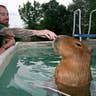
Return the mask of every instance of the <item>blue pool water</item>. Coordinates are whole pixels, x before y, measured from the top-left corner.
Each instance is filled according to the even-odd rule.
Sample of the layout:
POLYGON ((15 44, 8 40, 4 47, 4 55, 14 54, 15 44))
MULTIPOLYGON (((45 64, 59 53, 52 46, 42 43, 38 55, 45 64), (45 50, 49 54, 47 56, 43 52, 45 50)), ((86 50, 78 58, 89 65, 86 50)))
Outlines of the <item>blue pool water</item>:
MULTIPOLYGON (((55 89, 56 89, 56 86, 54 82, 54 78, 53 77, 55 68, 60 61, 61 59, 61 57, 57 54, 52 45, 52 42, 48 43, 38 42, 40 43, 31 43, 26 45, 26 44, 23 45, 19 47, 17 47, 17 49, 14 54, 14 55, 9 63, 8 67, 7 67, 2 76, 0 79, 0 96, 48 96, 58 96, 58 95, 55 89)), ((94 44, 92 46, 94 50, 93 53, 92 59, 92 63, 91 67, 93 80, 92 81, 92 92, 95 92, 96 88, 96 53, 96 45, 95 47, 94 44)), ((91 96, 96 96, 96 93, 95 95, 91 94, 93 95, 91 96)))

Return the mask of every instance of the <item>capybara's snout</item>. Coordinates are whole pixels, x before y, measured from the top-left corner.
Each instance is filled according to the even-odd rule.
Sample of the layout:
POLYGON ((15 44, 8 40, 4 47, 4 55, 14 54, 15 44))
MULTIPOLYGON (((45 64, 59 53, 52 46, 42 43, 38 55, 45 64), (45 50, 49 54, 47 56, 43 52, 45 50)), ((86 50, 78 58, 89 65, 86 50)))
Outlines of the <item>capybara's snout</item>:
POLYGON ((57 36, 57 38, 55 39, 55 43, 59 42, 59 41, 61 37, 61 35, 57 36))

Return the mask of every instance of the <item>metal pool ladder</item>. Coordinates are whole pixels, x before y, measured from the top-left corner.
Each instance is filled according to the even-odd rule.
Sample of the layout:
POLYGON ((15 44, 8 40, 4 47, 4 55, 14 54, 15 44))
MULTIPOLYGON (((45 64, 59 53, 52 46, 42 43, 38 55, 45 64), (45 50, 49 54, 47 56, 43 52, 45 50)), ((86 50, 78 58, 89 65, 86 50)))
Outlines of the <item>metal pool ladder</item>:
POLYGON ((96 9, 95 9, 90 12, 89 21, 89 25, 87 34, 82 34, 81 29, 81 11, 82 10, 78 9, 74 11, 73 25, 73 29, 72 36, 75 37, 79 37, 80 41, 82 41, 82 37, 87 37, 88 40, 90 36, 91 37, 96 37, 96 34, 90 34, 91 28, 92 15, 96 10, 96 9), (76 20, 76 15, 79 14, 79 33, 77 34, 75 34, 75 30, 76 22, 75 24, 76 20))

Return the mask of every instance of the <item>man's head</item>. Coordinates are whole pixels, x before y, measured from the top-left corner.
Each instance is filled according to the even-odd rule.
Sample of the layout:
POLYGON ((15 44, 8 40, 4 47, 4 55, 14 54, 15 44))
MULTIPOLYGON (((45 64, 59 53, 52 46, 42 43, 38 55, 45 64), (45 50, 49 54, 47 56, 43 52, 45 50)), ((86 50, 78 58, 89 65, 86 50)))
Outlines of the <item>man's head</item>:
POLYGON ((0 5, 0 24, 2 24, 8 27, 9 25, 9 14, 7 9, 4 5, 0 5))

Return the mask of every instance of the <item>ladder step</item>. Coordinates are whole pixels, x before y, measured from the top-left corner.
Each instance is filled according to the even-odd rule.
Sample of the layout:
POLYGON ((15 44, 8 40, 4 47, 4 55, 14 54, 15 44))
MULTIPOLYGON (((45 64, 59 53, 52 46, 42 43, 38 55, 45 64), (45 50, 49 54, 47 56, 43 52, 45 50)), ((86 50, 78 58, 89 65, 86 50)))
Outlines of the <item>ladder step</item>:
POLYGON ((73 37, 96 37, 96 34, 73 34, 73 37))

